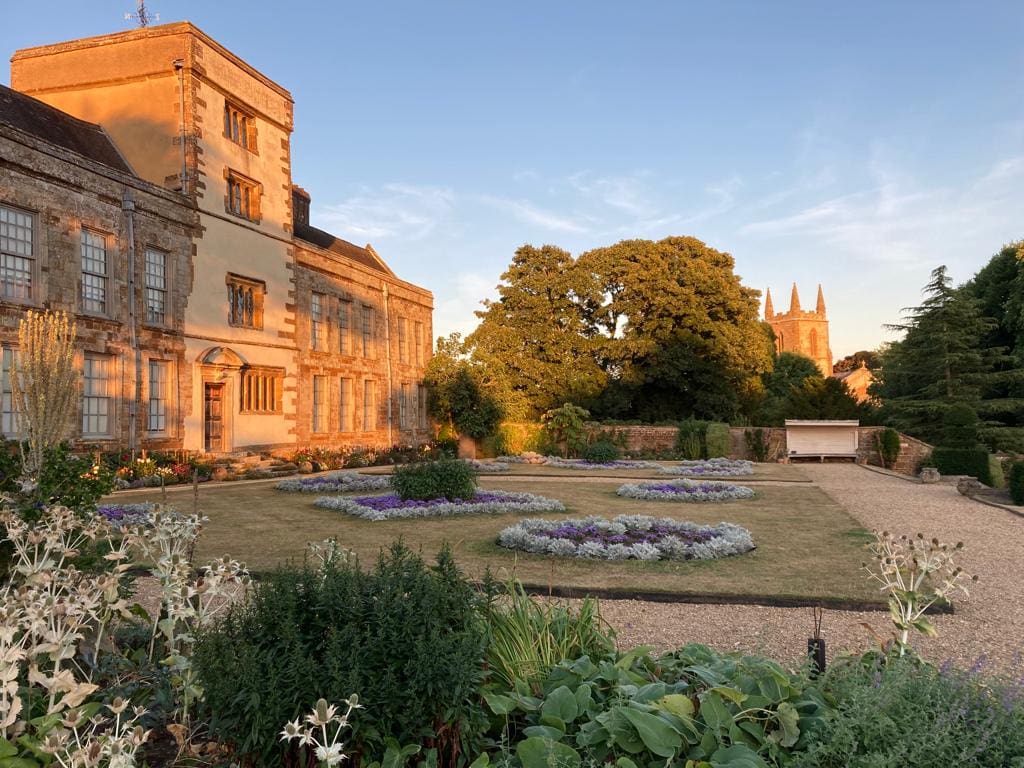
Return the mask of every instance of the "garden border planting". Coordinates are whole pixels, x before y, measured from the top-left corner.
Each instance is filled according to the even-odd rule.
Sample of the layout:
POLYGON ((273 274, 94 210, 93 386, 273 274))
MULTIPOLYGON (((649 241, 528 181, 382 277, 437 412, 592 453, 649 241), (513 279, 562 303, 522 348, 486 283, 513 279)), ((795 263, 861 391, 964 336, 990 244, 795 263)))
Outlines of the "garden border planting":
POLYGON ((754 474, 754 463, 749 461, 718 458, 705 460, 686 460, 677 465, 659 468, 661 474, 688 476, 708 476, 723 477, 746 476, 754 474))
POLYGON ((389 475, 366 475, 351 471, 340 471, 317 477, 289 478, 280 481, 274 486, 275 490, 290 492, 313 493, 342 492, 357 492, 389 489, 391 484, 389 475))

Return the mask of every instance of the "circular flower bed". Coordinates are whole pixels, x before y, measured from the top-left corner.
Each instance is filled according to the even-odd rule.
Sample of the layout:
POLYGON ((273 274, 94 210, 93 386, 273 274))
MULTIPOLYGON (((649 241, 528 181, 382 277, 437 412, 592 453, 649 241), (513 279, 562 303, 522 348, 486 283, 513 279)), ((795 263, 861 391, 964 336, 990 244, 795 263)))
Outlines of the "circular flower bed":
POLYGON ((477 472, 481 474, 491 474, 508 472, 510 468, 509 463, 502 461, 482 461, 471 459, 464 460, 477 472))
POLYGON ((635 515, 620 515, 611 520, 595 516, 578 519, 555 520, 527 519, 502 530, 496 541, 500 546, 533 554, 612 560, 705 560, 745 553, 753 549, 754 543, 748 530, 732 524, 722 522, 715 526, 705 526, 663 518, 635 515))
POLYGON ((568 469, 589 470, 612 469, 658 469, 662 466, 654 462, 638 460, 617 460, 606 462, 588 462, 581 459, 569 459, 553 456, 544 456, 544 465, 559 468, 568 469))
POLYGON ((675 466, 663 467, 659 470, 664 474, 690 476, 715 476, 722 477, 751 475, 755 472, 753 462, 745 460, 735 460, 723 458, 716 458, 707 460, 686 460, 675 466))
POLYGON ((617 491, 617 495, 634 499, 683 502, 704 502, 749 499, 754 497, 754 491, 748 487, 719 482, 681 480, 660 481, 621 485, 617 491))
POLYGON ((382 490, 390 487, 390 478, 385 475, 366 475, 351 471, 342 471, 315 477, 284 479, 275 485, 276 490, 291 492, 317 493, 334 492, 356 492, 378 490, 382 490))
POLYGON ((446 516, 473 514, 509 514, 563 512, 565 508, 562 502, 529 493, 497 491, 477 491, 473 498, 449 500, 445 498, 421 500, 403 500, 397 494, 363 497, 321 497, 314 502, 317 507, 341 511, 367 520, 376 521, 400 518, 446 516))

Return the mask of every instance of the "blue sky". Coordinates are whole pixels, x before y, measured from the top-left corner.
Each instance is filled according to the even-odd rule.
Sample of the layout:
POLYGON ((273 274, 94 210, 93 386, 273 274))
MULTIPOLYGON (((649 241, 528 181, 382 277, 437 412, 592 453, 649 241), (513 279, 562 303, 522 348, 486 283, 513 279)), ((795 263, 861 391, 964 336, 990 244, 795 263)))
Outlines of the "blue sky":
MULTIPOLYGON (((313 222, 359 244, 370 242, 401 276, 435 293, 437 333, 471 330, 479 300, 490 294, 517 245, 555 243, 575 253, 626 238, 689 234, 733 255, 746 285, 773 288, 777 307, 787 304, 791 281, 799 282, 805 307, 813 303, 815 284, 822 282, 832 321, 832 349, 837 357, 885 340, 881 325, 897 319, 900 307, 915 303, 931 268, 945 262, 957 280, 966 279, 1005 243, 1024 235, 1024 2, 654 2, 534 1, 302 2, 150 0, 163 22, 189 19, 292 92, 296 102, 292 157, 294 180, 313 194, 313 222)), ((127 28, 132 0, 51 0, 45 4, 7 0, 0 37, 2 51, 127 28)))

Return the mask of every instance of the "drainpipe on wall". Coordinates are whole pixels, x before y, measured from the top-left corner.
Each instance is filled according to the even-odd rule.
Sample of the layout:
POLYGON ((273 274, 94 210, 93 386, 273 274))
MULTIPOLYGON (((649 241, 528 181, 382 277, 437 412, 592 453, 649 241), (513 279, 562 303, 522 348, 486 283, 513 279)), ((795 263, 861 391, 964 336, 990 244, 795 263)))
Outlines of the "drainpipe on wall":
POLYGON ((175 59, 173 63, 174 68, 178 74, 179 82, 180 104, 180 135, 181 157, 180 184, 180 190, 183 195, 188 195, 188 189, 187 184, 188 180, 186 146, 185 96, 184 91, 184 59, 175 59))
POLYGON ((134 392, 129 404, 128 450, 134 452, 137 446, 137 432, 138 406, 141 399, 142 359, 138 341, 136 295, 136 253, 134 223, 135 208, 131 189, 125 188, 122 200, 122 209, 125 221, 128 261, 127 279, 128 283, 128 317, 129 345, 133 354, 135 371, 134 380, 134 392))
POLYGON ((392 357, 390 343, 390 322, 389 299, 388 287, 386 283, 383 286, 383 298, 385 322, 385 342, 387 369, 387 424, 389 448, 394 445, 393 434, 393 405, 392 372, 392 357))

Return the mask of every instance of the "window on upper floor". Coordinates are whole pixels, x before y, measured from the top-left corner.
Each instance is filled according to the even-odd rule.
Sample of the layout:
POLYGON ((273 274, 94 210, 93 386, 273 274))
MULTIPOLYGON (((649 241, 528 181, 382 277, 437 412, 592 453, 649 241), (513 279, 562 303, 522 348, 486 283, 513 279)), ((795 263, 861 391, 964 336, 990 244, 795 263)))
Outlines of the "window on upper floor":
POLYGON ((350 331, 352 320, 352 302, 348 300, 341 300, 339 303, 337 320, 338 326, 338 353, 346 355, 352 354, 352 341, 350 337, 350 331))
POLYGON ((106 314, 108 310, 107 298, 108 272, 107 236, 83 227, 81 231, 81 306, 84 311, 106 314))
POLYGON ((266 285, 264 281, 257 280, 230 273, 225 277, 228 291, 228 320, 230 325, 243 328, 262 329, 263 325, 263 310, 266 285))
POLYGON ((327 298, 324 294, 313 292, 311 296, 310 309, 310 341, 311 349, 318 351, 327 351, 325 315, 327 298))
POLYGON ((424 361, 423 336, 423 322, 416 321, 414 326, 415 362, 417 366, 422 366, 424 361))
POLYGON ((361 305, 361 349, 362 357, 370 359, 373 355, 373 334, 374 312, 373 308, 366 305, 361 305))
POLYGON ((226 208, 229 213, 253 221, 258 221, 260 217, 260 184, 233 171, 228 171, 226 208))
POLYGON ((33 277, 35 253, 35 216, 31 213, 0 204, 0 293, 4 298, 17 299, 33 299, 33 277))
POLYGON ((408 322, 406 318, 400 317, 398 320, 398 333, 399 363, 407 363, 409 359, 408 338, 408 322))
POLYGON ((242 147, 251 151, 256 151, 255 120, 252 115, 225 100, 224 117, 224 134, 226 138, 242 147))
POLYGON ((144 258, 145 294, 145 322, 152 324, 165 324, 167 316, 167 298, 168 282, 167 271, 168 253, 152 248, 146 248, 144 258))

